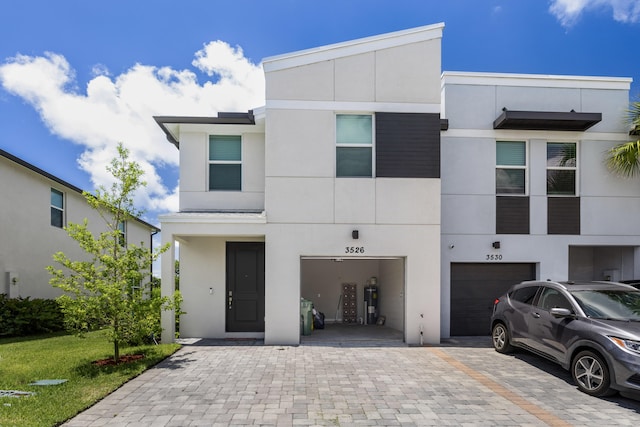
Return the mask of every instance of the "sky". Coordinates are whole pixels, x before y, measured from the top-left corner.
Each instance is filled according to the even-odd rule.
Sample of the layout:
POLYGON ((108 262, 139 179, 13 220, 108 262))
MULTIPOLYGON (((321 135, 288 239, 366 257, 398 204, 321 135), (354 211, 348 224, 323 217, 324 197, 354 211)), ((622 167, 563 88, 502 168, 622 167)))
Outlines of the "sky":
POLYGON ((178 149, 168 141, 152 116, 216 116, 218 111, 243 112, 264 104, 264 76, 261 63, 264 58, 302 50, 441 22, 445 24, 442 42, 442 70, 453 71, 628 77, 633 79, 629 101, 640 100, 640 56, 636 51, 640 37, 640 0, 179 0, 22 0, 3 2, 0 30, 0 148, 74 185, 91 192, 99 185, 110 187, 111 179, 105 167, 115 155, 120 141, 145 171, 146 188, 135 197, 138 208, 147 211, 142 218, 158 226, 157 215, 178 210, 178 149))

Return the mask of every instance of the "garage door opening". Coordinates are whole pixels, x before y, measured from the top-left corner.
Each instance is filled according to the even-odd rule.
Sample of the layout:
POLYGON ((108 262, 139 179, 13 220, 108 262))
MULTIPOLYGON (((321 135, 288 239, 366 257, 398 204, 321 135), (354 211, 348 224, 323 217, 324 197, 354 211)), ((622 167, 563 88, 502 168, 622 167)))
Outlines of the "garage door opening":
POLYGON ((378 258, 301 257, 300 295, 303 300, 311 301, 315 310, 324 315, 324 329, 315 329, 310 332, 301 325, 301 344, 322 344, 374 346, 404 343, 405 283, 405 259, 400 257, 378 258))

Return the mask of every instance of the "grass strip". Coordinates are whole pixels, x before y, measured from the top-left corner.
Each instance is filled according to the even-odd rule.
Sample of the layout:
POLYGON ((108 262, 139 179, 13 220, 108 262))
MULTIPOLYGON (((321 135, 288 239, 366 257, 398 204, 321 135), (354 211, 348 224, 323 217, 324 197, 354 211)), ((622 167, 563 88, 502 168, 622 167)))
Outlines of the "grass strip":
POLYGON ((122 348, 120 354, 144 354, 144 358, 132 362, 111 366, 98 366, 91 362, 112 357, 113 347, 102 330, 87 334, 84 338, 64 334, 8 339, 0 339, 0 390, 16 390, 36 393, 34 395, 22 397, 0 397, 0 426, 47 427, 58 425, 90 406, 128 381, 172 354, 180 347, 176 343, 122 348), (28 385, 33 382, 46 379, 67 379, 66 383, 50 386, 28 385))

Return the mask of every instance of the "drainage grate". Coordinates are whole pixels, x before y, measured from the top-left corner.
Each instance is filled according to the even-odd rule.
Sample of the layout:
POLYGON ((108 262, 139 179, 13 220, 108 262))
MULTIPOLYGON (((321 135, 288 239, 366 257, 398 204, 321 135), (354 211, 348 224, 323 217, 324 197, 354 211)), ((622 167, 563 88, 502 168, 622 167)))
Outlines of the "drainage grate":
POLYGON ((14 390, 0 390, 0 397, 23 397, 30 396, 36 394, 33 392, 22 391, 14 390))
POLYGON ((67 380, 65 379, 47 379, 43 380, 39 380, 28 384, 34 386, 48 386, 61 384, 67 382, 67 380))

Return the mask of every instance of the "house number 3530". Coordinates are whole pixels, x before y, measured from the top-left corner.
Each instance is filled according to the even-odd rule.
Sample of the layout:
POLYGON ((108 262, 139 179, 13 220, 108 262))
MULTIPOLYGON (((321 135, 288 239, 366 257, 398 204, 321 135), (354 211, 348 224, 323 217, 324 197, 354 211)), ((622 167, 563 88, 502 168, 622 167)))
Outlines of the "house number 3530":
POLYGON ((365 248, 364 247, 360 247, 348 246, 346 247, 345 248, 345 253, 348 254, 356 254, 360 253, 361 254, 365 252, 365 248))

